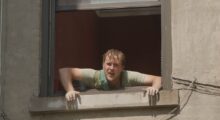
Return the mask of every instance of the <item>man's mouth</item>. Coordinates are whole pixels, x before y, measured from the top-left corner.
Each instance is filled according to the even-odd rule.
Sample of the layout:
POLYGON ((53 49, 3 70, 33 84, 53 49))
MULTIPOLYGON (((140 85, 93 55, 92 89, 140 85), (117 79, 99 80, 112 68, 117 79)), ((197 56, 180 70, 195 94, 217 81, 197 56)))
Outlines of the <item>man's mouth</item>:
POLYGON ((112 73, 107 73, 111 76, 114 76, 116 74, 112 73))

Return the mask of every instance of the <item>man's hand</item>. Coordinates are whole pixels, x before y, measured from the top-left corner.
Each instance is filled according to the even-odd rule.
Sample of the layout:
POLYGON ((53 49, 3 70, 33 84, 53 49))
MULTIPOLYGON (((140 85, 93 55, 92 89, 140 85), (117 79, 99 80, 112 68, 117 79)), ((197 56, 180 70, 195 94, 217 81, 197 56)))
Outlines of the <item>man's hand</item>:
POLYGON ((68 102, 75 101, 77 96, 81 95, 80 94, 80 92, 72 90, 70 91, 68 91, 65 96, 65 97, 68 102))
POLYGON ((148 94, 149 95, 156 95, 159 91, 160 90, 154 87, 149 87, 145 89, 144 88, 144 92, 148 94))

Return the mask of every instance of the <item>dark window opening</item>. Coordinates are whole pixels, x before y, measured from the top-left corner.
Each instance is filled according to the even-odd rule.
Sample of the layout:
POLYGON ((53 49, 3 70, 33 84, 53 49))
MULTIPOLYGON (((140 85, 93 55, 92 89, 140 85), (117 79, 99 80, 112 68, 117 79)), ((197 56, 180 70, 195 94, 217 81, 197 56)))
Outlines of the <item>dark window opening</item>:
POLYGON ((98 17, 95 10, 75 10, 73 11, 60 11, 56 12, 55 34, 55 38, 54 71, 54 92, 56 93, 63 90, 62 86, 59 79, 58 69, 64 67, 72 67, 87 68, 102 69, 102 55, 107 49, 114 48, 121 50, 125 53, 126 57, 126 70, 132 70, 142 72, 148 74, 161 75, 161 14, 149 15, 108 17, 98 17))

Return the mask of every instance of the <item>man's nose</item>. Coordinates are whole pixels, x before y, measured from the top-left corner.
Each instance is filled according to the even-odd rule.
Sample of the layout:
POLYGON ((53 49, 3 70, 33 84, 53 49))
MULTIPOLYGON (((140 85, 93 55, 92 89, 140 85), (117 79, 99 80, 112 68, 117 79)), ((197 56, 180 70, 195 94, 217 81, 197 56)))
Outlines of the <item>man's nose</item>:
POLYGON ((111 66, 110 64, 110 69, 113 69, 114 67, 113 63, 111 66))

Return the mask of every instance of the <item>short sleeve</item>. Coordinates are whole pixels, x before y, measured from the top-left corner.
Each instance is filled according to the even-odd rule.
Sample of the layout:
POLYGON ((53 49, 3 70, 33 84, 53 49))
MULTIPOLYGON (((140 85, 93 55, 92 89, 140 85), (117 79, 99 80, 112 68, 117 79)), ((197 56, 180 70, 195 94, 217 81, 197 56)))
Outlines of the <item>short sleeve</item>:
POLYGON ((122 78, 124 86, 133 86, 144 85, 145 84, 145 80, 146 74, 140 73, 141 72, 129 71, 123 71, 122 78))
POLYGON ((96 82, 94 76, 95 78, 95 73, 98 71, 93 69, 87 68, 83 68, 85 69, 81 69, 82 78, 81 82, 88 87, 93 88, 94 88, 96 83, 94 82, 96 82))

